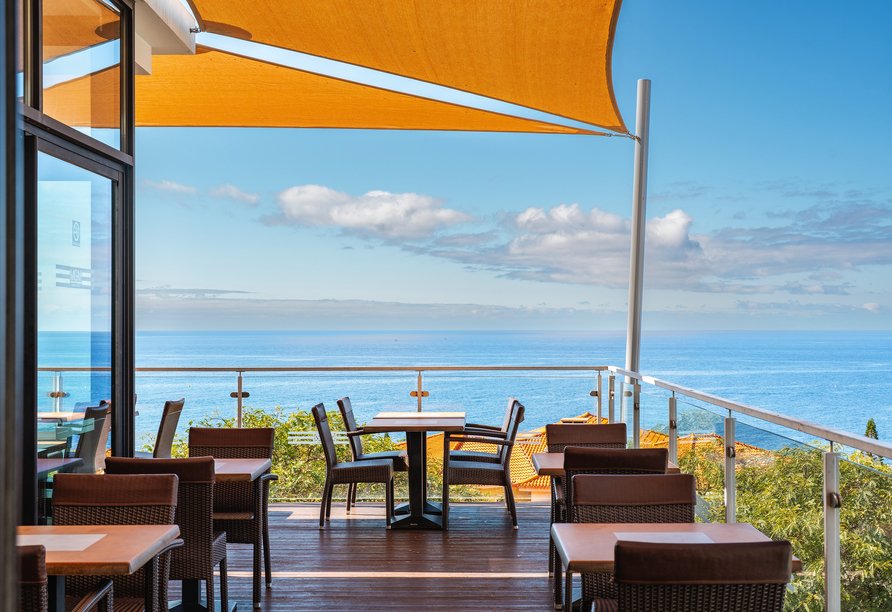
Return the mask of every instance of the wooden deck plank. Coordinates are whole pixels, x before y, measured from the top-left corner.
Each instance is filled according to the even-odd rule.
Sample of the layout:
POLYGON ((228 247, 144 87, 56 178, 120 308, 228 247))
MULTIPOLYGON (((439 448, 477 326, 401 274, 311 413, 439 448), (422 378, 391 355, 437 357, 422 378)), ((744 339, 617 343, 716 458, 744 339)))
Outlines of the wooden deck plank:
MULTIPOLYGON (((273 588, 263 590, 262 609, 275 611, 332 610, 361 609, 365 611, 440 610, 483 610, 553 611, 551 583, 547 573, 547 543, 550 511, 548 504, 517 503, 519 528, 515 531, 503 503, 456 503, 451 506, 449 532, 385 530, 383 504, 363 503, 347 517, 343 503, 334 505, 331 520, 322 531, 318 527, 319 504, 270 504, 270 524, 273 588)), ((246 545, 228 545, 229 598, 239 602, 239 610, 251 610, 252 591, 252 548, 246 545)), ((171 583, 171 599, 178 599, 179 583, 171 583)))

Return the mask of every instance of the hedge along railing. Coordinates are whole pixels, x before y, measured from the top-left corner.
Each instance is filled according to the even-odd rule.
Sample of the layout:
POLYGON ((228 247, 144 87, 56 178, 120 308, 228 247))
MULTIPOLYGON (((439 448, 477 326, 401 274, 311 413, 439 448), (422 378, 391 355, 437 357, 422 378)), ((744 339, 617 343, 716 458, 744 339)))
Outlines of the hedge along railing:
MULTIPOLYGON (((410 394, 416 400, 417 410, 421 411, 428 393, 424 388, 423 373, 429 372, 591 372, 593 376, 593 410, 600 419, 605 411, 608 421, 615 422, 618 409, 622 420, 631 420, 632 446, 638 448, 641 443, 641 384, 667 391, 668 445, 671 461, 678 463, 678 425, 677 402, 679 397, 698 401, 728 411, 724 421, 723 451, 724 475, 724 518, 726 522, 736 522, 737 508, 735 413, 808 435, 828 443, 830 450, 823 450, 823 491, 822 500, 824 523, 824 592, 825 611, 836 612, 841 611, 841 545, 840 508, 845 501, 840 493, 840 463, 844 458, 835 445, 842 445, 874 456, 892 459, 892 445, 873 439, 745 404, 613 366, 459 366, 393 367, 216 368, 136 368, 140 373, 236 373, 235 390, 230 396, 236 400, 237 425, 241 427, 243 400, 250 396, 243 386, 243 373, 298 373, 415 372, 417 384, 410 394)), ((53 373, 53 387, 54 409, 61 411, 63 398, 62 372, 108 372, 108 368, 39 368, 53 373)))

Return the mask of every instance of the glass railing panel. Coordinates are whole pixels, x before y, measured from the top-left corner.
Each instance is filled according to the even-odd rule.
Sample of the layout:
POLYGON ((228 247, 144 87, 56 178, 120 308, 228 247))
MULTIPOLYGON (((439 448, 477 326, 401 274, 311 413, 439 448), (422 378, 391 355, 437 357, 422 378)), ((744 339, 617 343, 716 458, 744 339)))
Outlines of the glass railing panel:
POLYGON ((724 455, 723 416, 689 402, 679 399, 677 403, 678 466, 681 472, 695 475, 698 500, 696 512, 698 522, 724 522, 725 507, 724 496, 724 455))
POLYGON ((794 555, 802 561, 804 571, 796 575, 788 592, 786 610, 823 609, 823 450, 815 445, 809 445, 738 420, 735 425, 736 441, 736 517, 738 522, 750 524, 773 540, 787 539, 792 543, 794 555))
POLYGON ((892 597, 889 592, 892 587, 892 466, 889 459, 883 459, 858 451, 844 451, 840 467, 840 494, 842 498, 840 513, 841 539, 841 589, 842 611, 885 612, 892 610, 892 597))
POLYGON ((671 394, 665 393, 660 389, 647 385, 642 385, 639 395, 640 414, 639 418, 640 428, 640 448, 669 448, 669 431, 668 422, 669 400, 671 394))

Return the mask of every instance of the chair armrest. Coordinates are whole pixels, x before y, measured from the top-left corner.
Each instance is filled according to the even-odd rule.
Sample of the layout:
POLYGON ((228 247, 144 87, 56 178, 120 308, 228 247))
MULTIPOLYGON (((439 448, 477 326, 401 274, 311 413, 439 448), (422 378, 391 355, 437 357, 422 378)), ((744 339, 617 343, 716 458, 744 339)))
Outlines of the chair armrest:
POLYGON ((85 612, 98 606, 99 602, 104 598, 108 599, 107 609, 111 610, 113 607, 113 582, 110 580, 105 580, 83 597, 70 612, 85 612))
POLYGON ((460 433, 481 436, 499 438, 503 439, 507 438, 507 432, 503 432, 500 430, 478 430, 472 427, 466 426, 464 430, 460 433))
POLYGON ((349 431, 343 432, 348 436, 367 435, 371 435, 364 432, 362 427, 360 427, 356 429, 358 430, 353 431, 349 431))
POLYGON ((447 434, 446 442, 454 440, 465 442, 474 442, 504 446, 514 446, 514 441, 474 436, 468 436, 461 434, 447 434))
POLYGON ((260 482, 269 481, 277 481, 279 478, 277 474, 273 474, 272 473, 268 474, 264 474, 259 477, 260 482))
POLYGON ((501 427, 486 424, 466 423, 466 428, 488 429, 489 430, 501 431, 501 427))
POLYGON ((167 553, 176 548, 184 546, 184 540, 181 538, 177 538, 172 541, 160 551, 156 555, 156 557, 160 556, 163 554, 167 553))

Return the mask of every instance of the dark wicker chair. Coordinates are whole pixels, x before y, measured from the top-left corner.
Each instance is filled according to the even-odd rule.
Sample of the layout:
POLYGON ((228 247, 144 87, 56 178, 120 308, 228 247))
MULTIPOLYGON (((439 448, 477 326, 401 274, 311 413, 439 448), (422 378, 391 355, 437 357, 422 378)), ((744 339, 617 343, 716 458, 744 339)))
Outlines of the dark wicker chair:
POLYGON ((136 458, 171 458, 172 444, 180 416, 184 406, 184 398, 174 401, 167 401, 165 402, 154 447, 153 452, 149 453, 144 451, 135 453, 136 458))
MULTIPOLYGON (((498 428, 491 426, 479 424, 466 424, 465 428, 462 433, 471 436, 507 439, 509 432, 513 412, 519 404, 514 398, 510 398, 502 427, 498 428)), ((494 452, 462 450, 450 450, 450 461, 480 461, 497 464, 502 462, 500 450, 496 444, 494 452)))
POLYGON ((775 541, 742 543, 664 544, 618 541, 615 550, 615 578, 618 594, 618 611, 623 612, 779 612, 783 611, 787 583, 791 580, 792 547, 789 541, 775 541))
MULTIPOLYGON (((20 571, 19 586, 19 608, 21 612, 48 612, 48 580, 45 558, 46 551, 43 545, 18 547, 20 571)), ((72 607, 66 607, 67 612, 86 612, 94 610, 101 612, 112 612, 113 606, 113 584, 111 580, 104 580, 95 588, 72 607)))
POLYGON ((320 515, 320 528, 324 527, 324 522, 330 518, 331 505, 334 486, 339 484, 382 483, 385 487, 385 501, 386 525, 389 530, 393 514, 394 486, 394 460, 390 458, 348 462, 339 462, 324 406, 321 402, 312 408, 312 412, 320 438, 326 463, 326 480, 323 488, 320 515))
MULTIPOLYGON (((559 423, 546 425, 546 434, 547 452, 552 453, 563 453, 566 447, 570 445, 589 448, 605 448, 624 449, 627 445, 627 432, 625 423, 599 424, 567 424, 559 423)), ((563 481, 561 477, 551 477, 551 483, 552 503, 551 508, 551 523, 560 522, 567 522, 563 481)), ((556 560, 554 547, 549 538, 549 573, 553 572, 556 560)))
MULTIPOLYGON (((662 475, 578 475, 572 477, 572 512, 573 522, 582 523, 693 523, 695 518, 696 496, 696 482, 694 476, 686 474, 666 474, 662 475)), ((582 599, 585 610, 597 599, 616 600, 616 589, 610 573, 582 574, 582 599)), ((609 602, 601 602, 599 606, 604 607, 609 602)), ((572 579, 568 575, 568 585, 572 579)))
MULTIPOLYGON (((361 427, 357 427, 349 397, 344 397, 336 401, 344 422, 351 449, 352 461, 366 461, 380 459, 387 459, 393 462, 394 471, 404 472, 408 471, 408 456, 406 451, 390 451, 374 453, 365 453, 360 436, 365 435, 361 427)), ((355 506, 357 490, 357 483, 352 483, 348 486, 347 505, 347 512, 350 513, 351 503, 355 506)))
POLYGON ((178 478, 178 505, 176 513, 176 523, 180 528, 181 536, 185 543, 183 547, 173 551, 171 557, 170 580, 205 580, 206 602, 214 602, 214 569, 218 564, 220 568, 220 590, 221 610, 228 610, 227 549, 226 532, 214 530, 213 517, 215 478, 214 458, 210 457, 169 459, 108 458, 106 462, 106 474, 175 474, 178 478))
MULTIPOLYGON (((214 496, 214 531, 226 531, 227 543, 253 544, 253 606, 259 609, 261 590, 261 551, 263 557, 267 589, 272 586, 268 523, 269 482, 279 478, 268 471, 253 482, 221 482, 216 484, 214 496)), ((189 457, 213 457, 217 459, 248 458, 272 458, 275 435, 275 428, 189 428, 189 457)))
MULTIPOLYGON (((159 475, 102 475, 60 474, 55 477, 54 504, 54 525, 173 525, 177 500, 177 477, 171 474, 159 475)), ((183 545, 183 539, 176 539, 134 574, 114 577, 88 576, 68 576, 66 582, 66 594, 78 599, 97 587, 102 581, 109 578, 113 581, 115 597, 114 608, 119 612, 166 612, 168 608, 167 587, 170 564, 170 552, 183 545)))
POLYGON ((504 489, 506 505, 510 514, 514 528, 517 529, 517 516, 510 475, 510 460, 519 425, 524 420, 524 406, 512 397, 513 407, 508 436, 505 440, 479 436, 470 436, 466 434, 445 432, 444 441, 443 486, 442 503, 442 519, 443 529, 448 529, 449 505, 449 486, 463 484, 500 486, 504 489), (452 461, 449 450, 451 441, 480 442, 500 446, 499 455, 500 463, 496 464, 480 461, 452 461))

